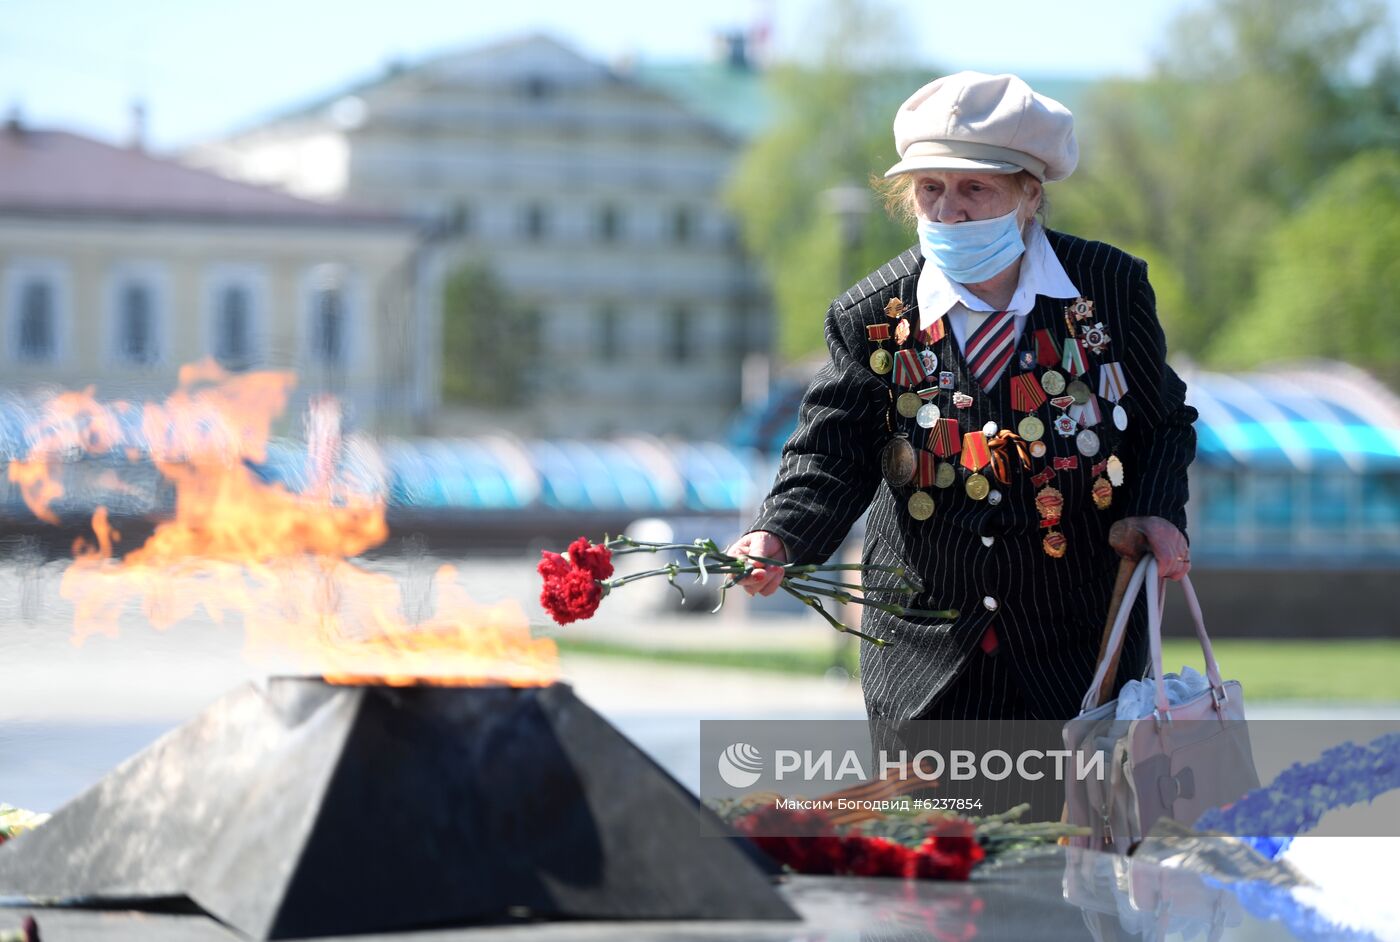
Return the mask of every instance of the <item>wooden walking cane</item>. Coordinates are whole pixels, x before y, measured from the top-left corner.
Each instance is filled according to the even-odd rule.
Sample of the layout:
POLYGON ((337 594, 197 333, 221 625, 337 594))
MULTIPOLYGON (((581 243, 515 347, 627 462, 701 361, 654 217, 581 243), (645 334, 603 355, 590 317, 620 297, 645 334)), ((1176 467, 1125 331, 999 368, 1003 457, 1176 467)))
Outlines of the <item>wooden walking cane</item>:
MULTIPOLYGON (((1117 545, 1121 539, 1129 555, 1122 555, 1114 587, 1110 599, 1096 664, 1102 662, 1106 654, 1113 625, 1116 621, 1138 561, 1142 554, 1150 551, 1145 534, 1122 519, 1112 525, 1109 536, 1110 543, 1117 545)), ((1102 704, 1112 691, 1122 649, 1122 645, 1113 653, 1096 696, 1096 704, 1102 704)), ((1068 807, 1067 801, 1062 810, 1061 823, 1068 823, 1068 807)), ((1067 838, 1061 838, 1059 843, 1067 844, 1067 838)))

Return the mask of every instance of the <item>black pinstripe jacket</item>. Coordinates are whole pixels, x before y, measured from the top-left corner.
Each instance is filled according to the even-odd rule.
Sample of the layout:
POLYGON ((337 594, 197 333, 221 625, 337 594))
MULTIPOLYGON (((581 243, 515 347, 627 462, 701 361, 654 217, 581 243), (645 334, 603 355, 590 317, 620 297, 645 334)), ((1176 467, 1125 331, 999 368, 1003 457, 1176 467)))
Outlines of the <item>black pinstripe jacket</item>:
MULTIPOLYGON (((929 434, 893 410, 891 378, 871 371, 866 325, 884 322, 888 299, 902 298, 917 332, 916 286, 923 259, 915 246, 868 276, 834 301, 825 319, 830 358, 805 391, 798 428, 785 446, 776 482, 751 527, 781 536, 795 563, 823 561, 834 553, 855 521, 868 508, 864 561, 904 566, 919 577, 924 589, 907 607, 961 612, 951 621, 894 616, 869 607, 862 609, 862 630, 893 642, 882 649, 862 642, 862 685, 869 712, 895 721, 915 717, 950 683, 992 620, 1023 694, 1041 719, 1073 717, 1092 674, 1118 559, 1106 540, 1110 523, 1124 516, 1161 516, 1186 532, 1187 470, 1195 455, 1194 409, 1184 404, 1185 384, 1165 362, 1166 346, 1144 262, 1108 245, 1047 230, 1052 249, 1083 296, 1095 302, 1093 321, 1103 321, 1111 341, 1101 354, 1090 354, 1086 381, 1097 394, 1101 362, 1120 362, 1127 383, 1128 428, 1118 433, 1107 406, 1095 430, 1103 442, 1096 457, 1079 455, 1073 437, 1060 437, 1050 425, 1059 410, 1048 401, 1040 406, 1048 452, 1027 471, 1014 463, 999 506, 969 498, 959 482, 934 494, 937 510, 926 522, 913 519, 905 507, 914 485, 892 487, 882 479, 879 456, 893 426, 920 448, 929 434), (1061 525, 1068 551, 1058 560, 1044 553, 1032 475, 1051 465, 1053 456, 1080 456, 1078 470, 1058 470, 1052 482, 1064 496, 1061 525), (1113 453, 1121 459, 1126 473, 1108 509, 1098 510, 1090 497, 1091 466, 1113 453)), ((1009 378, 1021 370, 1015 357, 989 394, 974 388, 951 330, 933 347, 942 369, 956 373, 956 389, 973 394, 973 406, 956 410, 947 391, 937 398, 944 415, 958 418, 961 433, 981 428, 989 419, 1014 430, 1020 415, 1010 410, 1009 378)), ((1067 335, 1063 300, 1038 297, 1016 350, 1034 349, 1036 330, 1049 329, 1059 348, 1067 335)), ((1120 681, 1140 674, 1146 657, 1145 608, 1139 603, 1123 654, 1120 681)), ((865 580, 867 594, 897 602, 891 577, 871 573, 865 580)))

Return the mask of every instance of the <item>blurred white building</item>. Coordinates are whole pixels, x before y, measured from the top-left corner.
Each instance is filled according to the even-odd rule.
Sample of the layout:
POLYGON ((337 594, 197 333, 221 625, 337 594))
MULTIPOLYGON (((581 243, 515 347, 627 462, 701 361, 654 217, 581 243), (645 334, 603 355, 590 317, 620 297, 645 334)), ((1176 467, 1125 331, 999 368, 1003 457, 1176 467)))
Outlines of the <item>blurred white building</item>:
POLYGON ((153 157, 138 146, 119 147, 67 132, 28 128, 15 116, 0 132, 0 387, 18 393, 96 385, 99 397, 161 397, 175 387, 179 366, 211 355, 229 369, 290 368, 297 372, 300 399, 324 390, 343 396, 353 425, 404 430, 435 407, 436 388, 414 365, 432 348, 432 296, 420 289, 425 269, 419 225, 402 214, 320 204, 153 157))
MULTIPOLYGON (((734 222, 721 204, 721 187, 741 146, 741 131, 682 100, 674 72, 649 82, 642 71, 610 69, 545 36, 532 36, 446 55, 384 75, 187 152, 184 159, 240 180, 278 185, 302 197, 388 207, 438 222, 446 243, 440 276, 466 261, 484 262, 527 313, 528 329, 495 338, 466 362, 444 364, 444 370, 472 370, 511 344, 529 348, 517 376, 522 406, 513 414, 444 415, 439 431, 472 431, 505 421, 517 431, 546 435, 601 435, 631 431, 699 437, 718 436, 740 400, 743 361, 769 348, 769 307, 756 270, 741 252, 734 222)), ((732 70, 746 89, 758 83, 740 60, 713 65, 716 74, 732 70)))

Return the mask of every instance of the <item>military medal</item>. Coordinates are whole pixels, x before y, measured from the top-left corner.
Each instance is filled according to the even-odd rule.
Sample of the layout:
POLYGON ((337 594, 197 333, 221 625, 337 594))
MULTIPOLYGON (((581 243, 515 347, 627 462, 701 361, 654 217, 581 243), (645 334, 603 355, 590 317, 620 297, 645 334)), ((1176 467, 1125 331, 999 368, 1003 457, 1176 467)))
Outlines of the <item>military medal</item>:
POLYGON ((1100 441, 1098 435, 1091 429, 1086 428, 1078 432, 1076 439, 1076 446, 1081 453, 1087 457, 1092 457, 1098 453, 1100 446, 1100 441))
POLYGON ((1037 364, 1037 359, 1035 349, 1021 351, 1018 355, 1018 365, 1021 370, 1026 371, 1033 370, 1037 364))
POLYGON ((903 315, 906 309, 906 304, 902 299, 896 296, 890 298, 884 309, 886 316, 893 320, 898 319, 903 315))
POLYGON ((929 519, 933 514, 935 506, 933 497, 927 492, 921 490, 913 493, 907 503, 907 509, 911 517, 917 520, 922 521, 929 519))
POLYGON ((952 464, 947 462, 940 462, 937 467, 934 480, 934 485, 939 488, 944 489, 952 485, 956 479, 956 470, 952 464))
POLYGON ((911 388, 923 382, 926 378, 921 361, 916 351, 905 349, 897 351, 894 356, 894 372, 893 381, 898 387, 911 388))
POLYGON ((1038 364, 1050 368, 1055 366, 1061 361, 1052 336, 1048 329, 1041 329, 1035 332, 1035 348, 1038 364))
POLYGON ((1044 457, 1047 451, 1047 447, 1045 442, 1041 440, 1034 440, 1029 443, 1028 450, 1033 457, 1038 458, 1044 457))
POLYGON ((922 401, 916 393, 905 391, 896 398, 896 411, 905 418, 914 418, 922 406, 922 401))
POLYGON ((1057 396, 1064 392, 1066 384, 1065 376, 1056 370, 1048 370, 1040 377, 1040 384, 1046 393, 1052 396, 1057 396))
POLYGON ((918 425, 923 428, 932 428, 941 416, 941 411, 938 405, 931 401, 925 401, 931 399, 939 392, 935 386, 916 391, 922 403, 915 414, 915 418, 918 425))
POLYGON ((1077 404, 1082 404, 1088 401, 1091 394, 1088 385, 1081 380, 1076 379, 1068 384, 1066 388, 1066 392, 1073 400, 1077 404))
POLYGON ((1083 332, 1081 339, 1091 352, 1096 354, 1101 353, 1109 344, 1111 339, 1102 323, 1096 323, 1091 327, 1086 328, 1083 332))
POLYGON ((987 498, 989 505, 996 506, 1000 504, 1003 496, 1001 490, 993 489, 988 492, 987 498))
POLYGON ((953 403, 956 408, 963 409, 971 407, 974 401, 973 396, 960 391, 955 391, 953 397, 953 403))
POLYGON ((938 342, 946 335, 947 326, 945 317, 941 317, 919 333, 919 339, 926 345, 931 345, 938 342))
POLYGON ((919 351, 920 362, 927 377, 933 375, 938 371, 938 359, 933 350, 925 348, 919 351))
POLYGON ((927 448, 936 455, 942 457, 947 457, 960 453, 962 442, 958 422, 955 418, 940 418, 930 430, 927 448))
POLYGON ((1043 521, 1050 521, 1045 525, 1054 526, 1059 522, 1063 506, 1063 495, 1058 489, 1051 485, 1047 484, 1038 491, 1035 497, 1035 505, 1043 521))
POLYGON ((1109 461, 1105 460, 1094 465, 1090 473, 1095 476, 1091 486, 1091 496, 1096 507, 1101 510, 1106 509, 1111 505, 1113 487, 1111 483, 1104 475, 1109 461))
POLYGON ((1120 404, 1115 404, 1114 409, 1112 414, 1115 427, 1121 432, 1127 429, 1129 416, 1126 409, 1120 404))
POLYGON ((1051 404, 1062 411, 1069 409, 1074 403, 1073 397, 1066 395, 1054 397, 1050 400, 1051 404))
POLYGON ((1067 547, 1066 541, 1063 534, 1054 529, 1059 523, 1063 507, 1063 495, 1059 490, 1047 484, 1035 495, 1035 506, 1042 519, 1039 526, 1049 529, 1042 542, 1042 547, 1045 553, 1054 558, 1064 557, 1067 547))
POLYGON ((1077 376, 1083 375, 1087 369, 1083 344, 1076 337, 1066 337, 1063 347, 1062 360, 1065 369, 1070 375, 1077 376))
POLYGON ((909 483, 915 472, 916 458, 915 451, 906 435, 898 435, 887 442, 881 453, 881 463, 882 473, 887 483, 895 488, 909 483))
POLYGON ((1088 399, 1084 403, 1071 406, 1068 412, 1082 428, 1092 427, 1100 423, 1102 415, 1098 399, 1090 394, 1088 399))
POLYGON ((1116 455, 1111 455, 1107 460, 1107 474, 1112 486, 1117 487, 1122 486, 1124 479, 1124 469, 1121 461, 1116 455))
MULTIPOLYGON (((893 365, 893 359, 888 351, 881 346, 870 353, 869 360, 870 369, 877 374, 882 375, 889 373, 893 365)), ((868 340, 881 344, 890 337, 890 328, 887 323, 866 325, 868 340)))
POLYGON ((954 389, 956 383, 954 373, 950 371, 940 371, 938 383, 940 389, 945 390, 950 390, 954 389))
POLYGON ((985 436, 981 431, 966 433, 963 437, 960 461, 964 468, 972 472, 965 482, 965 489, 968 496, 975 500, 985 499, 991 491, 990 482, 978 472, 991 462, 990 450, 985 436))
POLYGON ((1063 437, 1070 437, 1074 435, 1077 427, 1074 419, 1067 414, 1062 414, 1054 420, 1054 427, 1057 433, 1063 437))
POLYGON ((1046 468, 1031 477, 1031 482, 1036 487, 1042 487, 1054 478, 1055 471, 1053 468, 1046 468))
POLYGON ((1040 405, 1046 401, 1047 394, 1033 374, 1023 373, 1012 377, 1010 383, 1010 402, 1012 409, 1018 412, 1034 412, 1040 405))
POLYGON ((901 346, 908 340, 911 330, 908 320, 901 318, 898 322, 895 329, 895 335, 896 343, 901 346))
POLYGON ((1092 300, 1080 297, 1066 306, 1066 314, 1071 315, 1077 320, 1084 320, 1093 316, 1094 304, 1092 300))
POLYGON ((1117 362, 1110 362, 1101 364, 1099 378, 1099 395, 1106 400, 1112 402, 1118 402, 1127 392, 1127 387, 1121 364, 1117 362))
POLYGON ((1017 427, 1017 431, 1020 437, 1030 442, 1037 442, 1043 437, 1045 430, 1044 423, 1037 417, 1033 415, 1027 415, 1020 420, 1017 427))
POLYGON ((934 456, 926 451, 920 450, 918 454, 917 485, 920 489, 911 495, 907 503, 908 512, 914 519, 922 521, 930 518, 934 512, 935 504, 933 497, 925 490, 933 484, 936 476, 934 468, 934 456))
POLYGON ((982 430, 984 435, 989 438, 995 437, 999 430, 999 428, 995 421, 989 421, 985 423, 982 430))
POLYGON ((1053 459, 1052 466, 1055 471, 1068 470, 1078 470, 1078 456, 1070 455, 1072 456, 1057 456, 1053 459))

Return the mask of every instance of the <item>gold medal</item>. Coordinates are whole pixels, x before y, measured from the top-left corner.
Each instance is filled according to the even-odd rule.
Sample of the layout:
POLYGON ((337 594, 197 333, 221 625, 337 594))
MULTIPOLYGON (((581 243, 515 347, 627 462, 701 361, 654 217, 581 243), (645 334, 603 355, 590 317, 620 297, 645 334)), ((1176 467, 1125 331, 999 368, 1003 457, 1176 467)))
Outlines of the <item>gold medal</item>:
POLYGON ((990 485, 986 477, 978 473, 972 473, 965 482, 965 490, 968 496, 975 500, 984 500, 991 491, 990 485))
POLYGON ((909 514, 915 519, 921 521, 929 519, 933 514, 935 507, 935 502, 931 495, 923 491, 917 491, 909 497, 907 506, 909 514))
POLYGON ((1111 504, 1113 487, 1107 477, 1099 476, 1093 482, 1091 486, 1091 493, 1095 506, 1100 510, 1108 508, 1111 504))
POLYGON ((941 488, 946 488, 952 485, 956 479, 956 471, 953 465, 947 462, 943 462, 938 465, 934 482, 935 486, 941 488))
POLYGON ((1042 548, 1047 555, 1053 558, 1061 558, 1066 555, 1067 543, 1065 536, 1059 531, 1052 529, 1046 533, 1042 543, 1042 548))
POLYGON ((906 391, 898 396, 896 400, 896 410, 902 417, 909 418, 916 416, 923 404, 923 400, 915 393, 906 391))
POLYGON ((880 375, 888 374, 891 370, 893 365, 892 357, 890 353, 881 347, 871 352, 869 359, 869 365, 872 371, 880 375))
POLYGON ((1026 415, 1018 424, 1018 435, 1029 442, 1039 441, 1043 436, 1045 431, 1044 423, 1037 417, 1033 415, 1026 415))
POLYGON ((1036 493, 1035 504, 1038 512, 1047 525, 1053 526, 1059 521, 1063 505, 1063 494, 1056 488, 1048 484, 1036 493))
POLYGON ((1055 370, 1047 370, 1041 377, 1040 381, 1042 387, 1046 393, 1052 396, 1057 396, 1064 392, 1066 387, 1066 381, 1064 375, 1055 370))

